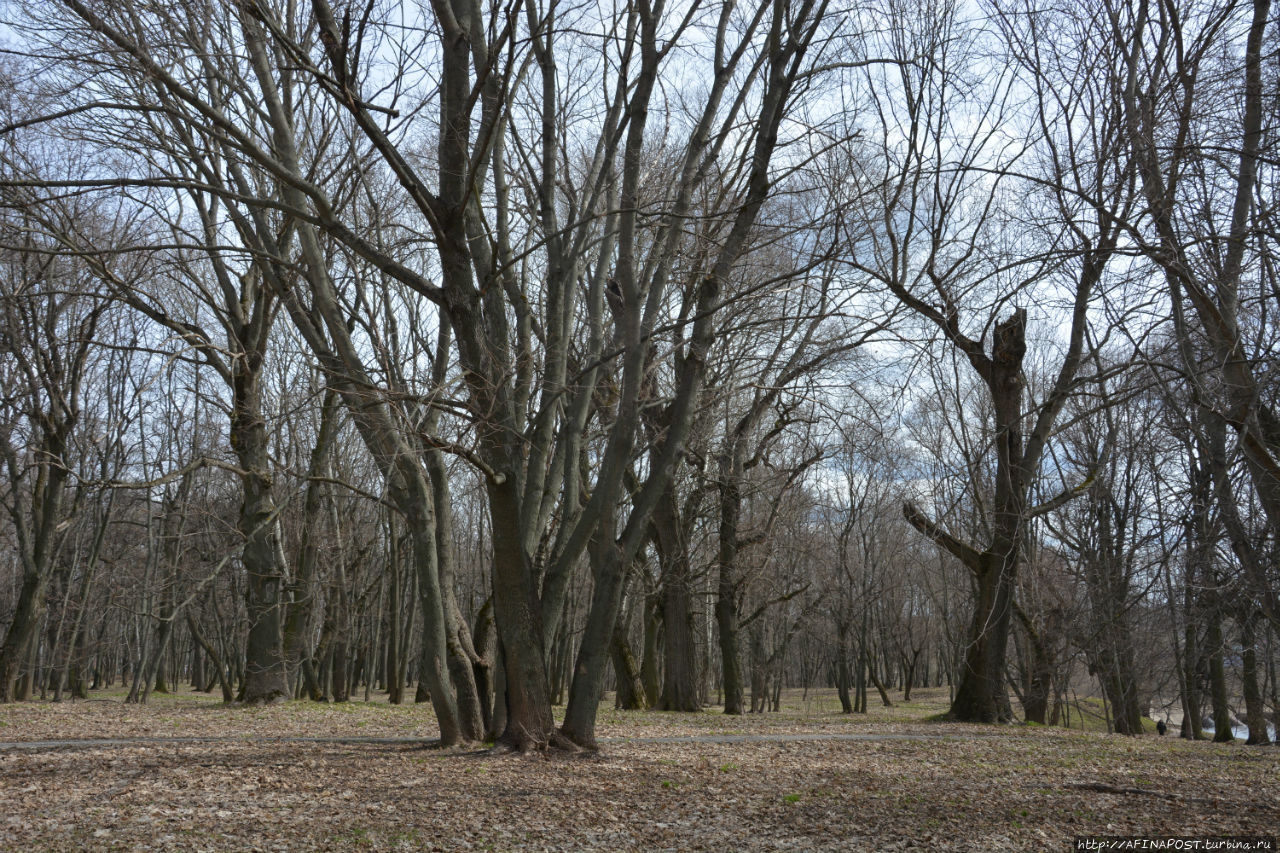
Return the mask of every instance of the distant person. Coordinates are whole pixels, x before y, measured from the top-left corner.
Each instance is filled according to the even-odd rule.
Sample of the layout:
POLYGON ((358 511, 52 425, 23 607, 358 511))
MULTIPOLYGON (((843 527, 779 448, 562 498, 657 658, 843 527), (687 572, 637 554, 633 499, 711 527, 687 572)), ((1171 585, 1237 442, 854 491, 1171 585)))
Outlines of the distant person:
POLYGON ((1158 735, 1162 736, 1166 735, 1167 731, 1167 726, 1164 720, 1159 720, 1156 725, 1156 728, 1158 735))

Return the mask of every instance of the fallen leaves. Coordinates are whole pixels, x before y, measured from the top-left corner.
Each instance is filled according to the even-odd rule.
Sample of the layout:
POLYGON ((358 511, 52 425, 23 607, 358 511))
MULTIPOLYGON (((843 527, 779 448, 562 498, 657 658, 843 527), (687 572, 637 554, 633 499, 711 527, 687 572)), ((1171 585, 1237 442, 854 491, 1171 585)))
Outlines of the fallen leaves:
POLYGON ((166 733, 178 717, 182 736, 229 737, 219 742, 133 743, 74 749, 0 750, 0 848, 54 849, 473 850, 849 850, 1039 850, 1065 846, 1075 834, 1260 834, 1280 826, 1280 757, 1275 749, 1185 742, 1169 738, 1125 738, 1037 729, 956 726, 896 720, 874 722, 833 714, 755 716, 727 722, 721 715, 640 714, 619 728, 604 714, 601 736, 663 739, 606 742, 603 753, 551 757, 496 756, 392 743, 282 742, 283 737, 430 736, 430 715, 424 708, 352 705, 339 711, 301 703, 249 710, 197 704, 189 709, 176 702, 118 711, 96 703, 8 706, 6 740, 135 735, 149 728, 166 733), (771 736, 862 734, 886 739, 707 742, 674 739, 728 734, 771 736))

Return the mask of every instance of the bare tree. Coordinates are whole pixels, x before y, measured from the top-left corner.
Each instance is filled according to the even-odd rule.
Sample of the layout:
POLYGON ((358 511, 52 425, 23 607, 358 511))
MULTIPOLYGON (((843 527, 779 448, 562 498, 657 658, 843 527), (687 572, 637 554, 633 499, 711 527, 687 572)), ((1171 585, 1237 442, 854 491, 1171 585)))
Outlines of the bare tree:
MULTIPOLYGON (((1117 154, 1124 127, 1105 77, 1089 71, 1085 54, 1071 49, 1088 37, 1090 20, 1059 19, 1034 10, 1001 18, 995 33, 968 22, 949 3, 898 11, 891 33, 900 71, 892 85, 906 96, 896 103, 881 94, 883 171, 872 179, 883 195, 883 222, 852 263, 883 283, 907 308, 962 354, 984 386, 992 405, 991 450, 995 463, 990 529, 979 546, 956 538, 912 502, 903 507, 909 522, 971 569, 977 588, 968 647, 951 713, 957 720, 992 721, 1009 717, 1004 670, 1014 592, 1031 512, 1027 499, 1059 413, 1073 389, 1083 358, 1089 308, 1114 253, 1133 198, 1131 174, 1117 154), (1040 400, 1028 407, 1023 367, 1028 345, 1026 305, 997 320, 1007 304, 1033 299, 1031 285, 1056 288, 1071 321, 1055 379, 1040 400), (1003 44, 1012 61, 1009 74, 968 86, 979 43, 1003 44), (1004 207, 1011 194, 1022 195, 1028 231, 1010 245, 1012 211, 1004 207), (1013 97, 1024 84, 1031 93, 1028 122, 1016 122, 1013 97), (1024 136, 1017 145, 1005 145, 1005 134, 1015 125, 1024 136), (1042 30, 1051 24, 1055 39, 1042 39, 1042 30)), ((1069 485, 1059 498, 1071 498, 1076 488, 1069 485)))
MULTIPOLYGON (((1262 289, 1259 300, 1250 300, 1241 289, 1267 265, 1269 240, 1256 214, 1259 190, 1273 187, 1259 176, 1274 167, 1269 156, 1276 143, 1274 129, 1264 120, 1269 93, 1263 72, 1263 47, 1272 5, 1266 0, 1256 0, 1252 4, 1148 3, 1108 9, 1117 50, 1123 51, 1123 97, 1128 144, 1141 175, 1143 194, 1151 212, 1146 253, 1164 273, 1197 404, 1215 410, 1236 432, 1255 490, 1273 528, 1280 527, 1280 421, 1261 388, 1257 345, 1267 346, 1265 326, 1260 337, 1248 334, 1253 310, 1277 299, 1262 289), (1206 377, 1185 348, 1193 334, 1202 335, 1213 358, 1206 377), (1189 302, 1197 325, 1182 314, 1189 302)), ((1260 592, 1268 587, 1266 578, 1254 577, 1260 592)))
POLYGON ((14 613, 0 646, 0 702, 15 700, 15 683, 31 649, 43 616, 50 577, 74 509, 68 500, 69 481, 76 466, 69 454, 84 402, 84 385, 99 323, 108 303, 94 295, 94 285, 84 265, 58 256, 40 236, 40 230, 23 224, 21 211, 9 210, 0 224, 4 273, 0 301, 3 320, 0 344, 4 365, 0 370, 0 448, 6 473, 5 508, 12 522, 21 570, 21 586, 14 613))

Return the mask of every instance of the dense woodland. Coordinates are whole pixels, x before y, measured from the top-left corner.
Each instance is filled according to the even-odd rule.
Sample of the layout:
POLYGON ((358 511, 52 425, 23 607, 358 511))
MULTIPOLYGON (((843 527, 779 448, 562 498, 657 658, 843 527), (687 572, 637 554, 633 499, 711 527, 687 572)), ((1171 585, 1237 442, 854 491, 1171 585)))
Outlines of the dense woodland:
POLYGON ((444 744, 493 739, 520 750, 594 745, 597 708, 608 690, 621 708, 769 712, 783 687, 835 687, 847 713, 909 698, 912 687, 949 685, 953 719, 1063 724, 1084 695, 1099 697, 1114 732, 1140 734, 1144 716, 1181 719, 1184 737, 1231 739, 1233 718, 1260 744, 1280 712, 1280 257, 1280 21, 1268 0, 1105 0, 1004 3, 684 0, 4 0, 0 113, 0 701, 84 698, 96 689, 220 691, 227 703, 370 698, 432 703, 444 744))

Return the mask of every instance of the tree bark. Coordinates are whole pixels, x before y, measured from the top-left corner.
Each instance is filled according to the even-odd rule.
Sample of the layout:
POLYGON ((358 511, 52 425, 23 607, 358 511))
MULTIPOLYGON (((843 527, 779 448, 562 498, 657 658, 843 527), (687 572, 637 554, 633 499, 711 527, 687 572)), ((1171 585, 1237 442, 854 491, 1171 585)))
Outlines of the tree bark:
POLYGON ((617 686, 615 701, 615 708, 619 710, 642 710, 648 707, 639 669, 622 625, 618 625, 612 641, 611 653, 617 686))
POLYGON ((1224 661, 1224 639, 1221 624, 1222 618, 1219 607, 1210 608, 1207 642, 1208 661, 1211 699, 1215 732, 1213 742, 1230 742, 1235 739, 1232 729, 1230 708, 1224 661))
POLYGON ((245 600, 249 629, 245 650, 243 701, 249 704, 283 701, 290 697, 283 645, 283 610, 286 605, 283 594, 285 569, 280 559, 282 553, 278 536, 277 510, 272 495, 272 478, 266 426, 261 411, 262 352, 250 352, 235 361, 230 439, 240 467, 243 498, 237 527, 243 541, 241 559, 246 573, 245 600))
POLYGON ((1256 614, 1246 613, 1240 617, 1242 644, 1242 690, 1246 708, 1246 720, 1249 730, 1247 745, 1269 744, 1271 739, 1268 733, 1264 702, 1259 684, 1258 645, 1256 625, 1258 618, 1256 614))
POLYGON ((667 488, 654 511, 652 523, 659 559, 663 569, 661 591, 664 659, 662 688, 657 708, 666 711, 693 712, 700 710, 696 648, 695 644, 688 542, 684 535, 684 525, 679 513, 673 482, 667 488))
MULTIPOLYGON (((303 529, 283 631, 283 645, 287 665, 291 668, 303 667, 303 661, 310 657, 312 651, 306 648, 306 636, 313 608, 319 547, 317 534, 320 520, 325 514, 322 506, 324 487, 320 478, 327 469, 329 455, 336 431, 338 405, 337 392, 331 387, 326 387, 321 405, 319 427, 308 465, 308 480, 303 507, 303 529)), ((323 701, 323 692, 313 674, 304 673, 306 690, 312 701, 323 701)))

